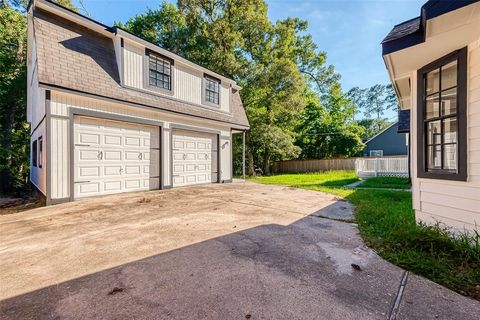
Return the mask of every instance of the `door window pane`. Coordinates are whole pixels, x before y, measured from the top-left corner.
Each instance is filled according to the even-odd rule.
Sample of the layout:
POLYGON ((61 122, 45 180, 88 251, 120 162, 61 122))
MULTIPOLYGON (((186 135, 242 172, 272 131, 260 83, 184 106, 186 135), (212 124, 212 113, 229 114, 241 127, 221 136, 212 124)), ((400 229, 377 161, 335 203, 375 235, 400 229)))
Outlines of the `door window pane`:
POLYGON ((457 97, 457 90, 456 88, 452 88, 441 93, 442 105, 442 115, 449 115, 454 114, 456 113, 457 97))
POLYGON ((456 144, 450 144, 444 146, 444 169, 449 170, 456 170, 457 168, 456 153, 456 144))
POLYGON ((428 169, 441 169, 441 146, 437 145, 435 146, 428 146, 427 149, 427 154, 428 164, 427 162, 428 169))
POLYGON ((441 82, 442 90, 447 89, 453 87, 455 87, 457 83, 457 61, 453 61, 442 67, 441 75, 442 73, 441 82))
POLYGON ((439 98, 439 94, 437 94, 427 97, 426 102, 426 118, 428 119, 432 118, 440 116, 439 115, 439 106, 440 102, 439 98))
POLYGON ((437 69, 427 73, 426 82, 426 95, 431 95, 431 94, 439 92, 439 69, 437 69))
POLYGON ((444 143, 456 143, 457 141, 457 122, 456 118, 448 118, 443 121, 444 128, 444 143))
POLYGON ((441 143, 441 134, 440 119, 436 121, 428 122, 427 127, 427 143, 428 145, 439 144, 441 143))

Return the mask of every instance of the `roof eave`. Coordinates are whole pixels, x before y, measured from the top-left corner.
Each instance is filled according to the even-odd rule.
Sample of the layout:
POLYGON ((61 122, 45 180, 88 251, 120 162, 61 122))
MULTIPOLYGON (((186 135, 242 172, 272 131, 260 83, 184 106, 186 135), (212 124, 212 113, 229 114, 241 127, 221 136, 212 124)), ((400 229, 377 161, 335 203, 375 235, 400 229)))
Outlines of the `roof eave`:
POLYGON ((384 56, 400 50, 408 48, 419 44, 425 42, 425 35, 423 30, 419 30, 413 33, 401 38, 385 42, 382 43, 382 55, 384 56))
MULTIPOLYGON (((382 42, 382 53, 384 56, 400 50, 408 48, 425 42, 426 38, 426 25, 427 21, 436 17, 478 2, 479 0, 458 0, 454 1, 438 0, 430 0, 421 7, 420 23, 419 30, 415 32, 394 40, 382 42)), ((411 19, 407 21, 413 20, 411 19)), ((402 23, 408 22, 406 21, 402 23)))

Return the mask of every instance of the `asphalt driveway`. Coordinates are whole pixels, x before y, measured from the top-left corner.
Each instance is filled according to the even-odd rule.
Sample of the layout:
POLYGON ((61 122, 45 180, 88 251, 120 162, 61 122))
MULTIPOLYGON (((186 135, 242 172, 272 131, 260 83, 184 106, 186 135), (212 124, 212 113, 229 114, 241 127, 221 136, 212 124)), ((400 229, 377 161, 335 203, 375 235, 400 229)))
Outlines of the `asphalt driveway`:
POLYGON ((225 185, 210 185, 162 191, 116 195, 32 210, 19 214, 0 216, 0 319, 343 319, 384 319, 388 317, 403 319, 476 319, 480 311, 479 303, 404 271, 384 261, 362 243, 355 224, 324 218, 335 216, 347 221, 352 214, 352 208, 348 203, 329 194, 278 186, 268 186, 249 183, 236 183, 225 185))

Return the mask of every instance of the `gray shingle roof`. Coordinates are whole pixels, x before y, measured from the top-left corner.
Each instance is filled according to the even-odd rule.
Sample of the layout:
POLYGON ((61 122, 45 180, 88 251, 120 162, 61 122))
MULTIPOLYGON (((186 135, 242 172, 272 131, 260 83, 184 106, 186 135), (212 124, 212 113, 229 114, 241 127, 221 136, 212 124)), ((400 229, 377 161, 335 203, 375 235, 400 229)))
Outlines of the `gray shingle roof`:
POLYGON ((384 39, 381 44, 391 41, 399 39, 416 32, 420 29, 421 18, 419 17, 418 17, 404 22, 395 26, 394 27, 384 39))
POLYGON ((56 86, 90 94, 157 108, 182 114, 215 120, 245 127, 249 126, 248 120, 238 90, 233 90, 231 106, 231 114, 207 109, 197 105, 150 93, 130 89, 121 86, 119 74, 115 56, 113 41, 109 38, 72 22, 37 8, 34 12, 34 30, 37 52, 38 78, 40 83, 56 86))

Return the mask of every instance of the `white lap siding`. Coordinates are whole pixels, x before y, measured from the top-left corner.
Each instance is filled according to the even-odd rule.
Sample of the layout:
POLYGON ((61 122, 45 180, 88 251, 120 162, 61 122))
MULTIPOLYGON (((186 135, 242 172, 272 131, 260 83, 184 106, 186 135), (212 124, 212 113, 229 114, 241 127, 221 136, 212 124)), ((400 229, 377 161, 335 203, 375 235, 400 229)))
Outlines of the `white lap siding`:
POLYGON ((49 118, 51 147, 50 152, 51 171, 50 180, 51 196, 53 200, 58 199, 69 198, 71 193, 70 186, 70 162, 69 158, 70 148, 70 108, 103 113, 104 115, 123 116, 140 121, 157 121, 163 125, 161 144, 163 153, 161 162, 163 185, 167 188, 172 186, 171 175, 171 136, 173 128, 177 125, 200 130, 208 130, 212 132, 218 132, 223 142, 230 141, 224 148, 220 148, 221 170, 221 180, 231 180, 231 134, 229 126, 208 120, 196 119, 155 110, 105 101, 56 91, 52 91, 49 118))
MULTIPOLYGON (((413 196, 417 219, 430 224, 440 222, 453 227, 458 230, 480 230, 480 39, 468 46, 468 93, 467 120, 468 154, 467 158, 468 168, 468 178, 467 182, 414 178, 413 188, 414 192, 413 196)), ((411 127, 415 135, 416 112, 413 112, 411 127)), ((416 153, 411 163, 416 163, 416 153)), ((416 167, 412 176, 416 176, 416 167)), ((416 150, 415 144, 412 150, 416 150)))

